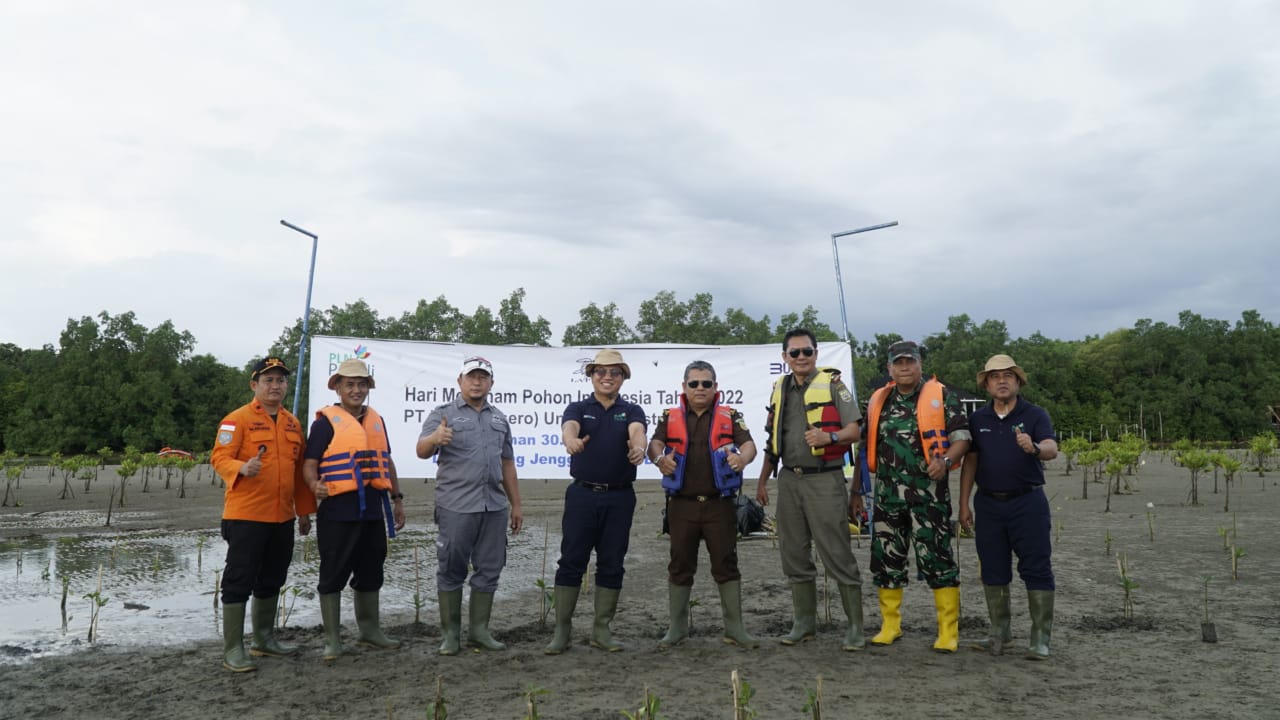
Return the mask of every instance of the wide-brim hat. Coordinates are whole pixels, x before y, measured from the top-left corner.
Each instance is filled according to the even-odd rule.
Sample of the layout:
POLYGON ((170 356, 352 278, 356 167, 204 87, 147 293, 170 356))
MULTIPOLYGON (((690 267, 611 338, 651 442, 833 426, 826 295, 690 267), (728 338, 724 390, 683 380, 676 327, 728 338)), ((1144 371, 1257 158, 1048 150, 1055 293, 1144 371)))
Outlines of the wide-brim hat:
POLYGON ((361 360, 354 358, 348 358, 340 363, 336 372, 329 378, 328 385, 329 389, 334 390, 341 377, 367 378, 371 389, 375 387, 375 381, 366 363, 361 360))
POLYGON ((977 374, 977 380, 979 387, 985 388, 985 383, 988 373, 999 370, 1013 370, 1015 374, 1019 379, 1022 386, 1028 385, 1028 381, 1025 372, 1019 367, 1011 356, 1004 354, 998 354, 991 357, 987 362, 982 371, 977 374))
POLYGON ((620 366, 624 374, 624 379, 630 379, 631 375, 631 370, 628 364, 624 361, 620 352, 611 348, 606 348, 597 352, 594 358, 585 366, 584 370, 587 375, 591 375, 597 366, 620 366))

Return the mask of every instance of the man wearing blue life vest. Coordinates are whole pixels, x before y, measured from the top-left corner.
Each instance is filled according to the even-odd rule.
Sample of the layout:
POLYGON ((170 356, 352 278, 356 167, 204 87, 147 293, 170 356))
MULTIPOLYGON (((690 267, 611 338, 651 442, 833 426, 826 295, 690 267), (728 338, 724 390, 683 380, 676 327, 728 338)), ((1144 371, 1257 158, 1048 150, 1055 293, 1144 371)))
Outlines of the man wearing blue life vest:
POLYGON ((1048 659, 1053 620, 1055 584, 1051 563, 1050 510, 1043 488, 1045 481, 1042 463, 1057 457, 1058 447, 1051 419, 1045 410, 1020 397, 1020 390, 1028 384, 1026 374, 1009 355, 999 354, 989 359, 976 381, 992 398, 992 402, 974 412, 969 420, 974 439, 961 471, 959 519, 962 527, 975 528, 975 539, 991 626, 989 638, 979 646, 998 656, 1011 639, 1009 586, 1012 579, 1011 553, 1018 556, 1018 573, 1026 587, 1031 620, 1030 641, 1026 657, 1035 660, 1048 659), (970 497, 976 482, 977 494, 970 510, 970 497))
POLYGON ((948 479, 951 468, 959 464, 969 446, 970 436, 967 419, 957 395, 934 378, 923 381, 920 347, 913 341, 900 341, 890 346, 888 368, 891 381, 871 395, 866 418, 867 460, 876 481, 875 510, 875 532, 872 545, 871 570, 877 587, 882 621, 880 632, 870 640, 875 645, 890 645, 901 636, 901 604, 907 580, 907 546, 914 544, 917 567, 933 591, 939 632, 932 648, 938 652, 955 652, 958 646, 959 592, 959 568, 952 550, 953 533, 948 479))
POLYGON ((790 632, 780 640, 785 645, 793 645, 813 639, 816 633, 816 568, 810 548, 816 547, 826 569, 837 584, 849 626, 841 648, 854 652, 864 647, 860 572, 850 546, 849 521, 862 510, 862 496, 847 489, 843 471, 845 453, 860 436, 858 410, 852 394, 840 379, 839 369, 817 367, 817 340, 808 329, 793 329, 784 335, 782 357, 792 371, 775 382, 768 411, 766 454, 757 487, 757 502, 768 505, 767 479, 777 470, 779 493, 776 518, 782 568, 792 588, 793 624, 790 632))
POLYGON ((591 646, 611 652, 622 650, 623 645, 613 640, 610 625, 617 610, 636 499, 633 487, 637 466, 645 460, 647 416, 641 407, 622 398, 619 391, 632 372, 616 349, 601 349, 583 369, 592 382, 593 393, 584 399, 570 403, 563 414, 562 442, 570 457, 570 473, 573 481, 566 489, 561 548, 554 588, 556 623, 553 639, 543 652, 554 656, 570 648, 573 615, 591 552, 596 554, 594 617, 591 646))
POLYGON ((742 486, 742 470, 756 457, 755 445, 741 413, 718 403, 719 391, 714 366, 700 359, 686 366, 679 406, 665 410, 648 448, 649 456, 663 476, 663 486, 671 500, 668 507, 670 543, 669 584, 669 628, 658 647, 670 647, 684 641, 689 635, 689 603, 697 566, 699 542, 705 542, 721 600, 725 642, 753 649, 760 643, 746 632, 741 614, 741 581, 736 550, 737 522, 735 499, 742 486))
POLYGON ((485 357, 474 356, 464 359, 457 381, 460 391, 453 401, 434 408, 425 421, 415 450, 421 459, 439 455, 435 497, 436 545, 438 565, 436 579, 442 630, 441 655, 459 654, 462 597, 469 570, 471 577, 468 636, 471 643, 489 650, 503 650, 506 646, 490 636, 489 627, 494 596, 507 556, 507 528, 517 534, 524 524, 512 443, 512 430, 505 414, 488 402, 494 382, 494 368, 485 357))
POLYGON ((354 592, 354 608, 359 634, 359 644, 380 649, 397 649, 401 643, 385 636, 380 628, 379 594, 384 581, 383 567, 387 553, 387 536, 404 527, 405 518, 395 465, 391 457, 386 426, 381 416, 364 402, 376 383, 364 361, 352 358, 342 361, 327 386, 336 392, 341 402, 318 410, 308 439, 303 475, 320 503, 317 513, 317 543, 320 559, 318 591, 326 640, 324 660, 335 660, 342 654, 340 617, 341 593, 348 580, 354 592))

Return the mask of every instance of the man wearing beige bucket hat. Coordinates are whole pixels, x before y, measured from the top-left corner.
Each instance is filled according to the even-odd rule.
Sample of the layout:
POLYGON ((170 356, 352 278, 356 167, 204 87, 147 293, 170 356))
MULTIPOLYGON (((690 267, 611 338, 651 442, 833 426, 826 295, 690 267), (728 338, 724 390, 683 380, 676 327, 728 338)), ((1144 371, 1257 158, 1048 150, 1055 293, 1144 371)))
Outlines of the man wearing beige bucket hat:
POLYGON ((1009 355, 997 354, 989 359, 976 381, 993 398, 990 403, 974 412, 969 420, 973 438, 961 472, 959 521, 963 527, 975 528, 975 540, 991 625, 989 639, 978 645, 998 656, 1011 639, 1009 585, 1012 578, 1011 553, 1018 555, 1018 573, 1026 586, 1031 620, 1030 641, 1026 658, 1040 660, 1048 657, 1052 630, 1055 584, 1051 565, 1050 510, 1043 488, 1045 481, 1042 463, 1054 458, 1059 453, 1053 427, 1048 412, 1020 397, 1020 390, 1027 385, 1027 375, 1009 355), (977 493, 970 511, 970 497, 976 483, 977 493))
POLYGON ((365 362, 351 357, 341 362, 327 386, 337 393, 339 402, 318 410, 307 443, 303 475, 321 502, 317 514, 317 542, 320 559, 318 590, 326 639, 324 659, 332 661, 342 654, 340 619, 341 594, 348 581, 354 592, 353 601, 361 645, 382 649, 396 649, 401 643, 385 636, 380 627, 379 593, 384 581, 383 567, 387 553, 387 539, 406 524, 395 464, 391 457, 386 425, 379 413, 364 403, 376 381, 365 362))
POLYGON ((647 416, 642 408, 619 395, 624 382, 631 377, 631 369, 616 349, 601 349, 583 369, 594 386, 592 395, 569 404, 563 415, 562 442, 571 458, 569 471, 573 480, 566 490, 562 527, 561 553, 555 578, 556 629, 551 643, 545 648, 546 654, 559 654, 570 647, 573 615, 591 552, 596 554, 594 617, 591 646, 611 652, 624 648, 613 640, 610 625, 617 610, 636 499, 632 485, 636 477, 636 466, 645 461, 647 416))

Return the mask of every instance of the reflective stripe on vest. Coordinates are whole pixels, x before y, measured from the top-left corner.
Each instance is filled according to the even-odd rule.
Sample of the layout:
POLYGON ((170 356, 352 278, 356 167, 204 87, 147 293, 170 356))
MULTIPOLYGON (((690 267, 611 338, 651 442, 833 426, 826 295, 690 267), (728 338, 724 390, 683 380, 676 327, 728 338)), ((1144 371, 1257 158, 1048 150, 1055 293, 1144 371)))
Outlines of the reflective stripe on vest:
MULTIPOLYGON (((916 409, 916 419, 926 460, 943 454, 950 446, 946 425, 944 391, 945 386, 934 377, 924 383, 919 391, 916 409)), ((868 406, 867 461, 871 472, 876 472, 877 460, 878 425, 881 413, 889 395, 895 386, 895 382, 891 381, 871 395, 868 406)))
MULTIPOLYGON (((806 417, 809 424, 827 433, 838 432, 843 426, 831 390, 832 383, 840 377, 840 370, 833 368, 817 368, 813 379, 804 391, 806 417)), ((773 457, 782 458, 780 424, 781 426, 783 389, 786 379, 785 375, 776 381, 771 396, 769 411, 767 447, 773 457)), ((841 459, 849 451, 850 443, 837 443, 821 447, 811 447, 810 451, 813 456, 821 458, 825 462, 841 459)))
MULTIPOLYGON (((365 486, 388 491, 392 489, 390 477, 390 456, 383 419, 371 408, 365 407, 365 416, 371 427, 367 433, 362 423, 340 406, 330 405, 318 411, 316 416, 328 418, 333 428, 334 435, 318 467, 319 480, 325 483, 330 497, 353 491, 357 492, 359 509, 362 517, 366 511, 365 486)), ((390 538, 395 536, 389 498, 383 495, 384 516, 387 521, 390 538)))
MULTIPOLYGON (((734 444, 732 408, 715 404, 712 409, 713 414, 709 430, 709 447, 714 482, 721 495, 728 496, 741 487, 743 474, 727 469, 727 463, 717 460, 717 449, 734 444)), ((682 394, 680 399, 681 405, 667 410, 667 437, 666 446, 676 454, 676 469, 672 476, 663 476, 663 486, 669 494, 675 494, 683 487, 685 471, 684 457, 687 453, 689 432, 686 417, 687 410, 686 397, 682 394)))

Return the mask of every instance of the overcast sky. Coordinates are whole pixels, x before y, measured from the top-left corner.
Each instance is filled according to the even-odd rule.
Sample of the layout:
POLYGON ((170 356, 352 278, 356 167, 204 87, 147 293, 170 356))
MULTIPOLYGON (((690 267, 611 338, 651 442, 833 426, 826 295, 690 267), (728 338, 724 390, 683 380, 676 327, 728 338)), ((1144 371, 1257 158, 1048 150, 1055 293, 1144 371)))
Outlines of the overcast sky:
POLYGON ((833 329, 840 324, 830 233, 895 220, 901 225, 840 240, 851 332, 861 340, 889 331, 916 338, 944 329, 949 315, 1006 320, 1011 334, 1075 338, 1128 326, 1141 317, 1173 322, 1183 308, 1234 322, 1246 308, 1280 323, 1277 259, 1280 201, 1280 4, 1273 2, 732 2, 110 3, 7 0, 0 4, 0 248, 4 270, 0 340, 28 348, 56 342, 69 317, 133 311, 147 328, 168 320, 197 337, 197 350, 238 366, 263 351, 303 312, 311 243, 278 223, 285 218, 321 235, 312 305, 323 308, 364 298, 386 316, 441 295, 468 314, 526 287, 525 309, 550 319, 556 344, 583 305, 615 302, 632 325, 640 302, 663 290, 713 293, 717 314, 732 306, 774 319, 812 303, 833 329))

